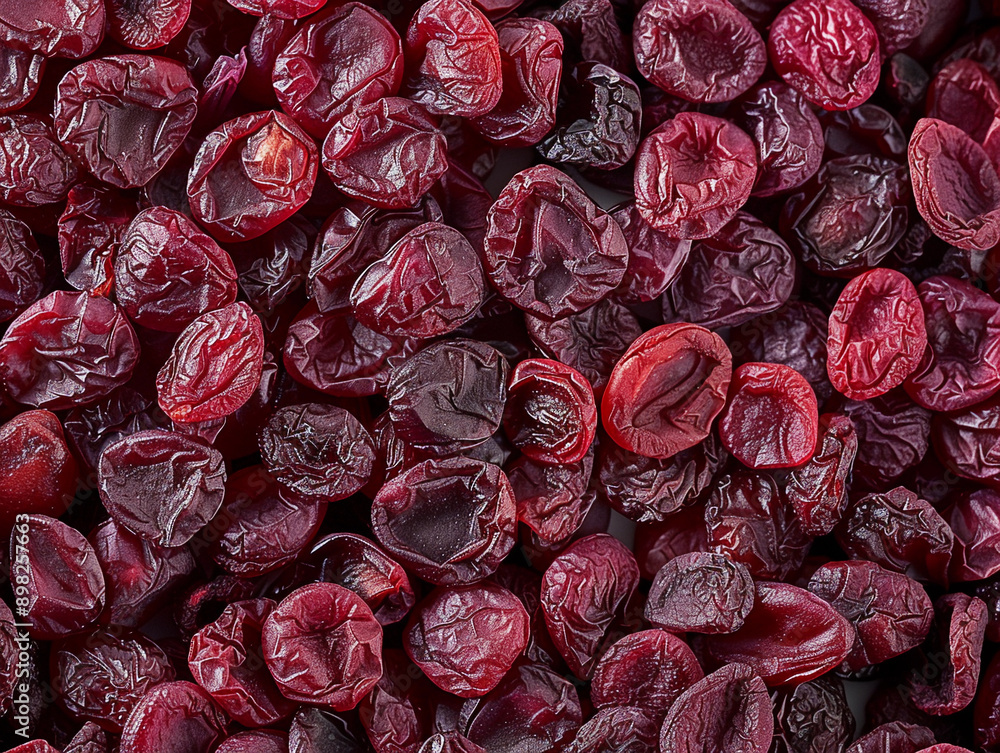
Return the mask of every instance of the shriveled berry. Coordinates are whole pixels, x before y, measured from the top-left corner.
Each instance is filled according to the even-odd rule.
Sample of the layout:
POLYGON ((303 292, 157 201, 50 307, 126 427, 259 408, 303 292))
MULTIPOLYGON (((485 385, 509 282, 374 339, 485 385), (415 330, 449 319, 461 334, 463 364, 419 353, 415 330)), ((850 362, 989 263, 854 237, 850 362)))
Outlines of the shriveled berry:
POLYGON ((5 322, 13 318, 43 295, 45 281, 45 260, 29 227, 6 210, 0 210, 0 321, 5 322))
POLYGON ((716 633, 734 632, 742 626, 754 603, 754 587, 752 578, 745 566, 720 554, 704 552, 693 552, 680 555, 668 561, 657 573, 650 588, 645 607, 645 618, 653 625, 673 632, 716 633))
POLYGON ((91 54, 102 41, 105 23, 105 9, 103 0, 54 0, 40 7, 15 3, 6 4, 0 11, 0 41, 15 48, 35 51, 46 56, 81 58, 91 54))
POLYGON ((123 731, 120 746, 121 753, 142 753, 153 750, 163 753, 209 753, 225 736, 226 718, 207 693, 195 684, 184 681, 157 684, 133 707, 123 731))
POLYGON ((70 189, 81 177, 80 170, 56 139, 50 126, 37 116, 19 113, 0 116, 0 198, 7 203, 19 206, 30 207, 55 203, 65 198, 70 189))
POLYGON ((0 465, 4 470, 0 480, 0 526, 8 530, 20 513, 36 513, 57 517, 63 514, 72 503, 78 484, 78 465, 70 451, 61 424, 55 414, 45 410, 33 410, 20 413, 0 427, 0 465))

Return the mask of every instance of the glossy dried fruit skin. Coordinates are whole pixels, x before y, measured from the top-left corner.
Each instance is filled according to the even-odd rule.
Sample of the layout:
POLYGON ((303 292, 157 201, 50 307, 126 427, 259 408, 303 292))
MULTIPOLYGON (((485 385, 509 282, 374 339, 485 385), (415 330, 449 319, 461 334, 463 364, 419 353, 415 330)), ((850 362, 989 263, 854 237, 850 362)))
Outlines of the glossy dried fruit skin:
POLYGON ((0 199, 9 204, 27 207, 56 203, 63 199, 81 176, 79 168, 56 139, 50 126, 38 116, 19 113, 0 116, 0 199))
POLYGON ((325 537, 314 543, 305 558, 315 570, 319 580, 336 584, 352 590, 362 598, 372 611, 375 617, 383 626, 395 623, 403 619, 416 602, 414 587, 408 575, 401 565, 390 557, 372 541, 360 535, 347 533, 337 533, 325 537))
POLYGON ((851 623, 839 614, 826 602, 804 589, 785 583, 757 582, 755 603, 742 628, 731 634, 705 636, 703 645, 709 661, 718 664, 742 662, 752 666, 769 687, 791 686, 814 680, 839 665, 849 654, 854 644, 856 633, 851 623))
POLYGON ((508 147, 521 147, 535 145, 552 129, 556 121, 556 109, 562 72, 563 38, 558 29, 546 20, 531 18, 509 18, 496 25, 500 55, 502 93, 495 106, 488 112, 470 120, 471 126, 489 142, 508 147))
POLYGON ((95 470, 104 447, 128 434, 157 427, 162 419, 153 415, 154 399, 127 386, 116 390, 104 399, 90 405, 75 408, 66 413, 63 422, 67 438, 76 456, 82 463, 83 468, 89 471, 95 470))
POLYGON ((908 157, 914 196, 919 213, 938 237, 953 245, 966 250, 985 251, 1000 242, 1000 179, 986 152, 967 134, 959 128, 939 120, 924 118, 917 123, 910 138, 908 157))
POLYGON ((879 268, 857 275, 842 291, 830 316, 828 347, 828 373, 834 388, 848 397, 857 400, 866 400, 881 395, 898 386, 916 369, 927 345, 927 336, 923 312, 915 287, 904 275, 893 270, 879 268))
POLYGON ((829 3, 818 0, 797 0, 780 12, 770 28, 768 46, 771 64, 784 81, 798 90, 811 102, 827 110, 846 110, 864 103, 874 93, 879 81, 880 67, 880 46, 875 28, 858 7, 848 0, 833 0, 829 3))
POLYGON ((747 664, 733 663, 714 672, 687 689, 676 701, 667 714, 660 731, 659 746, 660 753, 693 753, 710 750, 724 750, 728 753, 766 753, 770 746, 774 728, 774 718, 766 688, 760 676, 747 664))
POLYGON ((19 609, 19 618, 31 625, 28 629, 33 639, 50 640, 82 631, 96 619, 103 609, 105 594, 104 578, 92 547, 79 532, 58 520, 42 514, 29 514, 21 518, 11 533, 10 552, 12 562, 19 552, 26 557, 30 576, 23 612, 19 609))
POLYGON ((188 657, 188 665, 194 678, 235 721, 249 727, 262 727, 273 723, 290 714, 295 706, 281 694, 260 658, 262 625, 276 604, 268 598, 235 602, 227 606, 219 618, 196 633, 191 641, 188 657))
POLYGON ((86 635, 60 641, 54 645, 51 660, 53 685, 58 689, 60 703, 72 717, 78 720, 95 722, 103 729, 114 734, 120 734, 132 709, 148 691, 159 684, 174 681, 174 668, 161 648, 141 634, 124 631, 99 630, 86 635))
POLYGON ((663 718, 681 693, 703 678, 704 674, 693 652, 682 639, 666 631, 653 629, 630 634, 611 645, 601 657, 593 673, 591 689, 591 699, 596 708, 615 707, 636 707, 658 720, 663 718))
POLYGON ((593 467, 593 455, 588 453, 582 460, 573 463, 549 464, 535 461, 523 455, 505 467, 516 501, 519 522, 527 526, 536 538, 546 543, 566 542, 582 525, 594 502, 594 497, 587 493, 593 467))
POLYGON ((98 470, 98 485, 102 501, 110 514, 121 524, 138 535, 161 546, 174 547, 185 544, 212 519, 222 504, 226 477, 223 457, 218 451, 182 434, 161 430, 152 430, 129 435, 105 448, 101 455, 98 470))
POLYGON ((282 485, 298 494, 331 502, 346 498, 358 491, 367 483, 374 463, 375 448, 373 440, 364 427, 352 414, 340 407, 315 403, 306 403, 282 408, 272 414, 259 436, 261 454, 265 464, 282 485))
POLYGON ((606 534, 594 534, 578 540, 565 549, 547 568, 542 580, 541 605, 547 628, 557 648, 572 672, 580 679, 588 678, 595 666, 600 648, 610 626, 632 597, 638 585, 639 573, 633 554, 614 538, 606 534))
POLYGON ((734 123, 749 135, 755 144, 759 170, 753 190, 753 196, 766 197, 782 193, 802 185, 819 170, 823 155, 823 131, 818 119, 800 93, 783 82, 774 81, 756 85, 735 102, 729 113, 734 123))
POLYGON ((627 267, 628 247, 620 227, 602 210, 565 174, 549 166, 539 165, 520 172, 511 179, 489 211, 483 258, 485 271, 500 295, 523 310, 546 319, 557 319, 580 312, 601 300, 620 283, 627 267))
POLYGON ((16 516, 23 513, 36 513, 57 517, 63 514, 72 502, 78 486, 78 465, 70 451, 57 415, 45 410, 31 410, 19 414, 0 426, 0 465, 4 470, 0 480, 0 526, 8 529, 14 524, 16 516))
POLYGON ((801 466, 792 470, 786 483, 785 492, 786 498, 794 510, 803 530, 808 534, 818 536, 829 534, 840 519, 848 503, 848 488, 858 448, 858 436, 853 423, 848 417, 840 414, 822 414, 819 419, 819 430, 816 448, 812 458, 801 466))
POLYGON ((926 671, 914 673, 911 683, 913 704, 926 713, 940 715, 954 714, 969 705, 976 695, 980 673, 982 648, 987 619, 985 603, 978 598, 959 593, 944 595, 934 603, 937 640, 928 647, 928 661, 935 661, 940 669, 933 674, 926 671), (929 653, 938 648, 943 656, 929 653))
POLYGON ((0 372, 9 395, 19 403, 54 410, 66 409, 93 402, 111 393, 114 389, 128 381, 139 358, 139 342, 124 313, 110 300, 81 293, 56 291, 32 304, 10 324, 0 343, 0 372))
POLYGON ((735 470, 716 482, 706 505, 705 514, 710 549, 745 565, 754 577, 769 579, 787 579, 801 564, 811 539, 802 531, 792 508, 788 505, 774 479, 768 474, 744 470, 735 470))
POLYGON ((255 730, 235 734, 228 738, 216 749, 214 753, 287 753, 289 744, 289 734, 272 730, 255 730))
POLYGON ((334 584, 320 583, 302 587, 285 598, 265 620, 262 633, 264 658, 272 675, 285 696, 299 702, 327 705, 338 711, 351 710, 374 687, 382 673, 382 629, 365 603, 353 592, 334 584))
POLYGON ((639 523, 660 523, 702 496, 726 461, 727 455, 716 438, 711 435, 701 443, 665 459, 649 458, 626 450, 611 442, 603 442, 598 450, 597 481, 602 496, 610 506, 626 517, 639 523))
POLYGON ((516 507, 509 481, 499 467, 479 461, 458 457, 447 459, 430 459, 410 468, 385 484, 375 497, 372 507, 372 529, 380 544, 396 559, 417 576, 436 585, 466 584, 480 580, 495 571, 516 541, 516 507))
POLYGON ((250 577, 272 571, 296 559, 316 535, 326 510, 326 504, 315 499, 304 498, 285 489, 261 466, 251 466, 241 470, 228 479, 223 505, 209 526, 213 540, 213 560, 230 573, 250 577))
POLYGON ((286 115, 272 110, 244 115, 224 123, 208 134, 198 151, 188 178, 187 192, 193 216, 219 241, 242 241, 259 237, 291 216, 306 203, 315 185, 319 163, 318 151, 314 140, 286 115))
POLYGON ((579 728, 571 744, 565 748, 567 753, 606 753, 611 750, 617 753, 642 753, 657 749, 659 733, 658 721, 645 713, 642 709, 630 707, 608 707, 597 711, 590 719, 579 728))
POLYGON ((32 100, 39 90, 47 59, 38 53, 16 49, 5 44, 0 50, 0 63, 8 73, 4 81, 0 83, 0 113, 12 112, 23 108, 32 100))
POLYGON ((92 722, 86 722, 63 749, 63 753, 107 753, 108 749, 107 734, 98 726, 92 722))
POLYGON ((685 0, 678 2, 651 0, 643 5, 635 21, 633 43, 636 65, 644 77, 668 93, 693 102, 706 103, 722 102, 736 98, 756 82, 764 72, 767 60, 764 42, 747 18, 726 0, 685 0))
POLYGON ((663 297, 664 318, 689 322, 710 328, 742 324, 757 315, 767 313, 782 307, 790 296, 796 278, 796 263, 789 248, 777 233, 750 214, 740 211, 713 236, 694 243, 676 282, 668 288, 663 297))
POLYGON ((991 297, 966 281, 946 276, 934 276, 923 281, 917 288, 924 314, 929 346, 916 370, 907 379, 903 386, 913 400, 927 409, 941 412, 965 409, 990 397, 1000 389, 1000 305, 991 297))
POLYGON ((742 626, 754 603, 754 583, 745 566, 721 554, 702 552, 694 552, 675 557, 667 562, 657 573, 650 588, 644 610, 647 621, 658 627, 676 633, 690 632, 709 634, 734 632, 742 626))
POLYGON ((927 104, 925 110, 927 117, 941 120, 961 128, 979 143, 983 144, 994 118, 994 113, 1000 105, 1000 91, 987 68, 971 59, 960 59, 947 64, 936 75, 927 92, 927 104))
MULTIPOLYGON (((440 692, 421 672, 400 649, 386 649, 383 659, 384 670, 376 685, 359 706, 359 718, 372 748, 379 753, 398 753, 418 750, 420 745, 434 730, 435 713, 432 701, 441 698, 440 692)), ((367 743, 355 746, 365 751, 369 750, 367 743)))
POLYGON ((136 628, 151 618, 195 571, 195 559, 188 547, 165 548, 155 544, 133 533, 113 520, 108 520, 93 531, 88 538, 104 573, 106 585, 105 608, 100 620, 111 625, 136 628))
POLYGON ((677 280, 689 257, 692 246, 691 241, 675 239, 650 227, 641 217, 633 201, 628 201, 612 209, 611 216, 621 227, 629 248, 628 266, 622 281, 612 296, 625 305, 655 300, 677 280))
POLYGON ((436 114, 474 117, 486 114, 496 106, 501 96, 503 82, 500 49, 497 32, 482 13, 474 6, 464 0, 430 0, 421 5, 410 21, 404 43, 406 74, 404 89, 406 96, 436 114))
POLYGON ((232 6, 243 12, 256 16, 272 15, 278 18, 287 19, 296 19, 305 17, 322 8, 325 3, 324 0, 228 0, 232 6))
POLYGON ((6 210, 0 210, 0 322, 5 322, 13 318, 41 296, 44 290, 45 278, 45 260, 29 227, 6 210))
POLYGON ((607 65, 585 61, 574 68, 571 76, 563 82, 565 94, 557 129, 538 145, 538 151, 545 158, 554 162, 574 164, 601 170, 610 170, 622 167, 633 157, 639 142, 642 105, 639 89, 632 80, 607 65))
POLYGON ((310 261, 311 245, 317 230, 308 221, 300 217, 293 217, 259 238, 236 247, 230 247, 239 276, 239 287, 252 307, 263 314, 273 312, 292 297, 304 284, 310 261))
POLYGON ((88 61, 72 69, 59 83, 53 115, 56 134, 64 148, 100 180, 120 188, 133 188, 145 185, 164 167, 188 135, 197 112, 197 90, 183 65, 163 58, 143 55, 119 55, 88 61))
POLYGON ((293 35, 274 60, 273 71, 274 90, 283 109, 316 138, 324 138, 336 120, 356 106, 370 103, 398 92, 402 78, 403 64, 401 39, 389 22, 374 10, 360 3, 350 2, 327 9, 313 17, 293 35))
POLYGON ((519 599, 506 589, 487 581, 477 584, 436 589, 414 609, 403 635, 403 645, 408 655, 440 689, 463 698, 477 698, 494 689, 527 646, 529 635, 528 614, 519 599))
POLYGON ((499 428, 507 395, 508 365, 501 353, 485 343, 464 339, 437 341, 412 355, 393 371, 386 389, 390 417, 397 435, 413 448, 426 454, 445 455, 472 448, 487 441, 499 428))
POLYGON ((634 182, 636 205, 642 217, 654 228, 672 237, 684 239, 703 239, 714 235, 733 218, 749 197, 757 174, 756 148, 750 137, 736 126, 718 117, 692 112, 683 112, 655 128, 641 144, 636 155, 634 182))
POLYGON ((592 390, 585 378, 577 371, 556 361, 544 359, 527 359, 519 363, 511 375, 504 417, 504 429, 513 444, 531 459, 544 463, 573 463, 582 459, 590 449, 596 435, 597 413, 592 390))
POLYGON ((780 220, 781 233, 805 264, 816 274, 847 277, 876 267, 894 249, 907 230, 909 219, 910 186, 906 168, 895 161, 872 155, 844 157, 828 161, 815 176, 786 202, 780 220))
POLYGON ((384 391, 390 375, 389 360, 411 350, 402 340, 388 338, 361 325, 348 308, 319 313, 315 303, 310 303, 298 314, 289 327, 283 353, 283 362, 290 375, 297 381, 313 389, 332 395, 348 397, 359 397, 377 394, 384 391))
POLYGON ((901 390, 896 390, 867 401, 840 401, 837 409, 848 416, 854 424, 858 439, 858 447, 854 467, 854 481, 870 489, 883 489, 898 479, 909 469, 917 465, 925 455, 930 443, 931 414, 908 399, 901 390))
POLYGON ((149 50, 164 46, 181 32, 188 19, 191 9, 191 0, 105 0, 108 24, 108 32, 114 40, 127 47, 139 50, 149 50))
POLYGON ((849 707, 843 684, 839 679, 826 677, 814 681, 801 684, 792 689, 772 693, 772 701, 775 707, 775 736, 771 749, 772 753, 799 753, 811 751, 843 751, 845 745, 854 737, 855 719, 849 707))
POLYGON ((667 458, 700 442, 708 436, 714 419, 723 409, 732 372, 731 354, 721 337, 699 326, 681 323, 663 325, 650 330, 637 338, 615 366, 602 399, 602 418, 605 430, 619 446, 646 457, 667 458))
POLYGON ((847 753, 916 753, 934 744, 934 736, 930 729, 918 725, 901 722, 891 722, 881 725, 859 738, 847 749, 847 753))
POLYGON ((106 294, 113 284, 114 260, 121 241, 138 209, 136 201, 113 188, 98 187, 88 184, 78 184, 71 189, 67 197, 67 205, 58 222, 58 233, 61 267, 67 282, 75 289, 106 294))
POLYGON ((985 580, 1000 571, 1000 560, 995 540, 1000 522, 997 517, 997 512, 1000 508, 1000 498, 994 489, 982 488, 972 492, 960 494, 942 514, 955 536, 955 544, 949 576, 952 582, 963 582, 985 580))
POLYGON ((154 687, 134 706, 123 731, 120 746, 120 753, 143 753, 154 749, 163 753, 207 753, 224 738, 227 721, 224 714, 214 704, 210 696, 195 684, 184 681, 160 683, 154 687))
POLYGON ((413 228, 395 243, 386 255, 366 268, 357 279, 351 292, 351 299, 355 315, 364 326, 386 335, 428 338, 448 333, 471 319, 479 309, 485 294, 485 285, 482 267, 475 249, 459 231, 438 222, 428 222, 413 228))
POLYGON ((934 614, 932 602, 920 585, 903 574, 889 571, 872 562, 862 561, 846 561, 825 563, 810 577, 808 590, 831 604, 839 613, 850 621, 857 631, 857 642, 845 661, 842 669, 852 672, 887 661, 921 644, 930 631, 934 614))
POLYGON ((170 356, 158 372, 156 382, 159 405, 174 422, 193 423, 214 420, 230 415, 250 399, 260 383, 263 365, 264 339, 260 320, 245 303, 237 302, 200 316, 185 328, 174 344, 170 356))
POLYGON ((815 394, 807 381, 795 370, 782 365, 750 362, 739 366, 734 372, 729 388, 728 403, 720 418, 719 433, 723 444, 732 455, 750 468, 765 469, 798 466, 811 458, 816 445, 818 430, 818 412, 815 394))
POLYGON ((401 97, 386 97, 371 103, 358 106, 334 123, 322 146, 322 164, 336 188, 349 196, 381 208, 402 209, 413 206, 433 185, 447 169, 445 138, 427 112, 419 105, 401 97))
POLYGON ((995 448, 998 425, 998 397, 994 397, 962 411, 935 414, 931 425, 932 429, 931 436, 936 454, 949 470, 961 477, 991 483, 1000 477, 995 448))
POLYGON ((823 112, 820 117, 823 129, 827 159, 868 155, 889 159, 895 162, 903 162, 906 155, 908 138, 898 120, 890 112, 874 104, 866 103, 849 110, 823 112))
POLYGON ((835 531, 838 544, 852 558, 872 561, 887 569, 943 584, 947 582, 948 569, 952 554, 954 535, 947 524, 931 505, 903 487, 898 487, 884 493, 867 495, 852 503, 835 531))
POLYGON ((237 294, 237 274, 231 257, 189 219, 180 213, 163 207, 152 207, 141 212, 132 221, 121 240, 114 264, 115 291, 117 299, 131 319, 141 326, 166 332, 180 332, 200 315, 233 304, 237 294))
POLYGON ((103 38, 105 22, 105 9, 103 0, 56 0, 39 7, 16 4, 6 4, 0 11, 0 43, 19 49, 37 52, 47 57, 81 58, 90 55, 99 45, 103 38))
POLYGON ((576 369, 590 381, 598 398, 603 393, 615 365, 642 332, 636 317, 624 306, 608 300, 604 300, 577 314, 553 321, 529 315, 525 317, 526 328, 533 343, 544 355, 576 369))
POLYGON ((419 753, 485 753, 484 749, 469 740, 458 732, 447 732, 434 734, 419 748, 419 753))
POLYGON ((362 753, 367 750, 364 731, 351 716, 316 707, 302 706, 296 713, 292 721, 282 753, 362 753))
POLYGON ((467 735, 469 739, 492 753, 512 753, 527 749, 543 753, 556 751, 569 741, 582 722, 580 702, 574 685, 548 668, 540 665, 522 664, 515 667, 494 690, 481 701, 468 725, 467 735))

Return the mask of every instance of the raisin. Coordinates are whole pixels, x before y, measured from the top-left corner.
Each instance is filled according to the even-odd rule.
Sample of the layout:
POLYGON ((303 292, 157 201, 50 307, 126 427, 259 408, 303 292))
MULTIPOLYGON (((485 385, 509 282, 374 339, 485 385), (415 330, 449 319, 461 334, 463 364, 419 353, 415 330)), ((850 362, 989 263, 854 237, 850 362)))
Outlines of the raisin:
POLYGON ((854 736, 855 719, 851 712, 842 682, 834 678, 825 677, 809 682, 803 683, 792 689, 772 692, 772 701, 775 707, 775 735, 771 750, 774 753, 799 753, 805 751, 843 751, 844 747, 854 736))

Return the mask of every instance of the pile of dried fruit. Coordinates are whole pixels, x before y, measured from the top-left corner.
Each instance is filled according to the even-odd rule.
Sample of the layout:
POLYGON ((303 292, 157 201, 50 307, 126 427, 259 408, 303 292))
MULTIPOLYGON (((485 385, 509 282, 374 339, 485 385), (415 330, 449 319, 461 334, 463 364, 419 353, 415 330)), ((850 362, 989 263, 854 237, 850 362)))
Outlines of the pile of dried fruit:
POLYGON ((997 0, 766 0, 368 0, 0 0, 0 538, 10 537, 0 604, 0 739, 19 753, 998 753, 1000 749, 1000 27, 997 0))

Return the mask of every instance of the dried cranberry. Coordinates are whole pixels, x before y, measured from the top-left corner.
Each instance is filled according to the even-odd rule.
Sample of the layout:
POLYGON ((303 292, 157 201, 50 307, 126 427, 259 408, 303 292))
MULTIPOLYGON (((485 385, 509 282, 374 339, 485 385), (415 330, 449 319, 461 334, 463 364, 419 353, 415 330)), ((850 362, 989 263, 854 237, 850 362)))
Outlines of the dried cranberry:
POLYGON ((872 489, 883 489, 901 477, 905 472, 919 463, 926 453, 930 443, 931 414, 908 399, 905 393, 898 389, 881 396, 863 401, 846 400, 838 402, 838 410, 848 416, 854 425, 858 441, 854 470, 853 483, 872 489))
POLYGON ((210 521, 222 505, 226 475, 222 455, 217 451, 181 434, 162 430, 152 430, 129 435, 106 447, 100 456, 98 484, 102 501, 110 514, 121 524, 138 535, 161 546, 174 547, 185 544, 210 521))
POLYGON ((638 70, 650 81, 669 93, 694 102, 720 102, 733 99, 754 84, 765 71, 766 53, 763 41, 748 19, 729 3, 721 0, 684 0, 680 2, 653 0, 643 5, 636 20, 634 40, 634 52, 638 70))
POLYGON ((312 17, 290 39, 273 62, 273 86, 282 108, 314 137, 323 138, 336 120, 357 105, 370 103, 398 92, 403 72, 402 46, 399 36, 388 21, 371 8, 355 1, 334 6, 312 17))
POLYGON ((67 207, 59 218, 58 231, 60 256, 63 273, 68 283, 76 289, 106 294, 113 285, 114 260, 122 239, 138 209, 136 202, 123 193, 109 187, 96 187, 86 184, 79 184, 71 189, 67 197, 67 207))
POLYGON ((901 722, 891 722, 881 725, 859 738, 847 749, 847 753, 917 753, 934 743, 934 736, 930 729, 917 725, 901 722))
POLYGON ((63 514, 72 503, 78 484, 78 466, 67 445, 62 426, 54 414, 43 409, 22 412, 0 427, 0 466, 5 470, 0 480, 0 524, 6 529, 14 524, 16 516, 23 513, 36 513, 57 517, 63 514))
POLYGON ((858 449, 858 436, 853 423, 848 417, 840 414, 823 414, 819 419, 819 434, 815 451, 811 459, 789 474, 785 490, 787 500, 793 508, 804 532, 817 536, 829 534, 841 517, 847 505, 849 481, 858 449))
POLYGON ((585 723, 579 729, 572 743, 565 748, 566 753, 603 753, 607 751, 615 751, 619 753, 642 753, 658 749, 659 725, 657 720, 651 717, 639 708, 614 706, 600 709, 585 723))
MULTIPOLYGON (((65 198, 70 189, 81 178, 79 168, 57 141, 49 125, 37 116, 17 113, 0 116, 0 199, 15 206, 32 207, 55 203, 65 198)), ((4 27, 0 18, 0 31, 4 27)))
POLYGON ((603 298, 621 283, 627 265, 628 248, 620 226, 602 210, 565 174, 549 166, 539 165, 515 174, 490 210, 484 248, 484 265, 488 276, 502 296, 523 310, 547 319, 556 319, 580 312, 603 298))
POLYGON ((994 119, 995 113, 1000 106, 1000 90, 987 69, 972 59, 961 59, 953 61, 941 69, 934 78, 928 90, 925 110, 927 117, 937 119, 961 128, 979 143, 983 142, 994 119))
POLYGON ((881 61, 879 40, 875 28, 858 7, 848 0, 796 0, 780 12, 770 28, 768 46, 770 60, 776 71, 789 84, 800 91, 808 100, 827 110, 846 110, 861 104, 871 97, 878 85, 881 61))
POLYGON ((593 467, 593 453, 588 453, 584 458, 574 463, 550 464, 533 460, 524 455, 505 467, 515 498, 519 521, 525 524, 538 539, 547 543, 565 542, 581 527, 595 499, 587 492, 593 467))
POLYGON ((149 50, 164 46, 180 33, 188 19, 191 8, 191 0, 105 0, 108 22, 108 32, 113 39, 130 48, 141 50, 149 50))
POLYGON ((99 45, 103 38, 105 22, 105 9, 103 0, 55 0, 40 7, 16 4, 5 5, 0 11, 0 42, 15 48, 34 51, 46 56, 80 58, 91 54, 99 45))
POLYGON ((225 736, 226 719, 222 711, 215 706, 210 696, 195 684, 183 681, 161 683, 154 687, 133 707, 123 731, 120 746, 121 753, 141 753, 155 749, 161 753, 209 753, 225 736))
POLYGON ((43 295, 45 282, 45 262, 29 226, 5 210, 0 210, 0 322, 4 322, 13 318, 43 295))
POLYGON ((723 408, 732 372, 730 352, 720 337, 696 325, 684 324, 669 324, 652 329, 636 339, 614 368, 602 400, 602 416, 604 428, 615 442, 624 448, 648 457, 667 458, 702 441, 708 436, 713 421, 723 408))
POLYGON ((133 188, 146 185, 167 163, 188 135, 197 111, 197 90, 183 65, 163 58, 143 55, 119 55, 88 61, 72 69, 59 84, 53 115, 56 134, 63 146, 100 180, 121 188, 133 188))
POLYGON ((843 683, 836 678, 825 677, 772 693, 772 701, 775 707, 775 736, 771 749, 772 753, 798 753, 802 751, 843 751, 844 746, 854 737, 855 720, 849 706, 843 683))
POLYGON ((411 658, 437 686, 448 692, 463 698, 479 697, 494 689, 527 646, 529 635, 528 613, 516 596, 500 586, 487 582, 478 584, 436 589, 414 609, 403 637, 404 647, 411 658))
POLYGON ((652 227, 676 238, 699 239, 711 237, 731 220, 749 197, 757 174, 756 148, 750 137, 736 126, 720 118, 700 113, 684 112, 658 126, 643 141, 636 156, 634 183, 637 207, 641 215, 652 227))
POLYGON ((187 191, 193 215, 219 240, 238 241, 259 237, 292 215, 306 203, 315 185, 319 162, 316 144, 295 122, 282 113, 268 111, 245 115, 222 124, 207 136, 197 154, 188 181, 187 191))
POLYGON ((753 606, 754 598, 753 580, 745 566, 720 554, 693 552, 680 555, 668 561, 655 575, 645 606, 645 616, 651 624, 673 632, 716 633, 734 632, 741 627, 753 606))
POLYGON ((670 287, 680 275, 689 257, 692 246, 691 241, 676 239, 654 229, 643 220, 633 200, 612 209, 611 215, 621 227, 629 247, 628 265, 622 282, 613 294, 621 302, 631 304, 654 300, 670 287))
POLYGON ((345 588, 330 583, 318 583, 300 588, 284 599, 265 619, 262 630, 263 652, 267 667, 285 696, 295 701, 327 705, 339 711, 352 709, 374 687, 382 673, 382 629, 360 597, 345 588))
POLYGON ((57 291, 33 304, 12 322, 0 342, 0 372, 5 380, 7 392, 18 402, 56 410, 70 408, 95 401, 107 395, 130 378, 139 356, 138 340, 122 311, 107 299, 80 293, 57 291))

